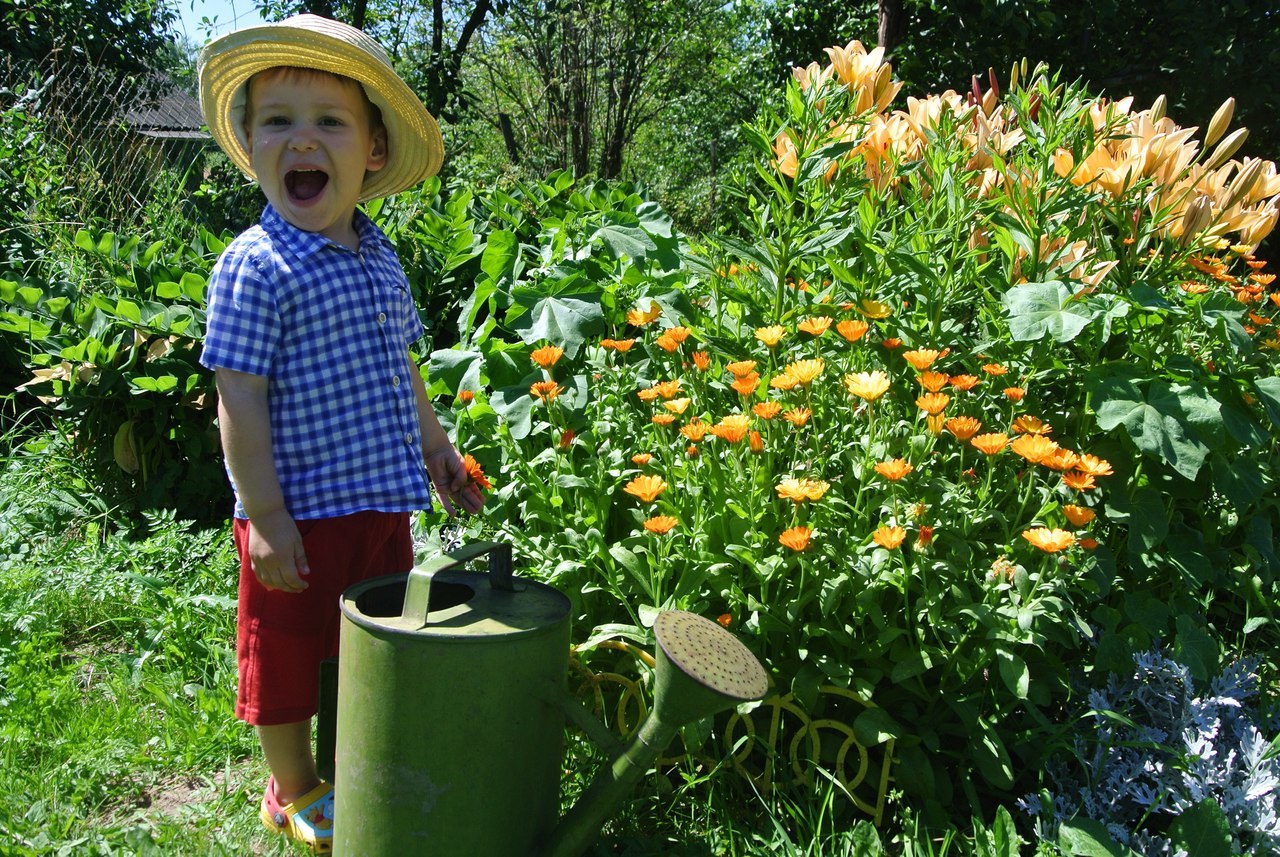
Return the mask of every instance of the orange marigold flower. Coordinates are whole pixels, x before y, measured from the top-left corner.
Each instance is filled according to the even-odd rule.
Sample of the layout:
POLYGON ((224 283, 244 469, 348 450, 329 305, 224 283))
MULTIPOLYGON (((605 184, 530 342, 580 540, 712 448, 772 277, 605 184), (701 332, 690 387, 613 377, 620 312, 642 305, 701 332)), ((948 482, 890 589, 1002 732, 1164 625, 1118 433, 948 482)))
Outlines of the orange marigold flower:
POLYGON ((814 532, 810 527, 797 526, 784 531, 779 537, 779 542, 784 546, 796 552, 802 552, 809 547, 814 532))
POLYGON ((894 350, 898 348, 903 344, 901 339, 894 337, 889 337, 882 340, 881 345, 888 350, 894 350))
POLYGON ((1011 449, 1017 454, 1032 463, 1039 463, 1060 449, 1057 443, 1041 435, 1033 434, 1025 434, 1018 437, 1011 443, 1011 449))
POLYGON ((716 620, 722 627, 727 628, 732 624, 732 616, 728 613, 723 613, 718 616, 716 620))
POLYGON ((641 475, 630 481, 622 490, 646 503, 651 503, 669 487, 665 480, 661 476, 653 475, 641 475))
POLYGON ((1265 274, 1261 273, 1253 273, 1249 275, 1249 279, 1262 286, 1269 285, 1276 280, 1276 275, 1269 273, 1265 274))
POLYGON ((648 453, 639 453, 632 456, 631 461, 638 466, 644 466, 651 462, 654 457, 648 453))
POLYGON ((1077 470, 1065 472, 1062 478, 1064 484, 1069 488, 1080 491, 1087 491, 1096 487, 1095 476, 1080 472, 1077 470))
POLYGON ((691 332, 687 327, 679 326, 673 326, 664 331, 664 335, 669 336, 678 343, 683 343, 689 337, 691 332))
POLYGON ((757 364, 756 360, 743 360, 730 363, 724 368, 736 377, 740 378, 753 373, 757 364))
POLYGON ((771 348, 777 345, 785 334, 785 328, 776 325, 755 329, 755 335, 762 343, 771 348))
POLYGON ((1090 454, 1083 454, 1075 465, 1076 469, 1083 473, 1093 476, 1106 476, 1114 474, 1111 464, 1107 461, 1090 454))
POLYGON ((1079 540, 1078 543, 1081 548, 1088 551, 1092 551, 1098 547, 1099 543, 1095 538, 1086 537, 1079 540))
POLYGON ((964 374, 958 375, 950 376, 949 383, 953 386, 963 391, 968 391, 980 383, 980 379, 973 375, 964 374))
POLYGON ((763 453, 764 449, 764 445, 762 437, 759 431, 751 430, 748 434, 748 444, 750 452, 757 455, 763 453))
POLYGON ((926 416, 926 424, 928 432, 933 436, 938 437, 941 433, 945 423, 945 415, 940 413, 926 416))
POLYGON ((916 541, 916 544, 921 547, 926 547, 932 542, 934 534, 934 527, 930 525, 921 525, 919 529, 916 541))
POLYGON ((836 326, 837 332, 846 340, 850 342, 855 342, 864 336, 869 328, 868 322, 857 320, 846 320, 839 322, 836 326))
POLYGON ((1059 529, 1052 529, 1041 527, 1025 530, 1021 535, 1024 539, 1034 546, 1045 552, 1052 553, 1059 552, 1068 548, 1075 544, 1075 536, 1069 532, 1059 529))
POLYGON ((710 366, 710 357, 708 353, 704 351, 696 351, 691 355, 695 366, 700 371, 705 372, 709 370, 710 366))
POLYGON ((874 467, 877 473, 889 480, 895 482, 900 480, 915 469, 913 465, 900 458, 896 458, 890 460, 879 462, 874 467))
POLYGON ((1003 450, 1008 442, 1008 436, 1003 433, 987 433, 975 437, 971 439, 970 444, 988 456, 994 456, 1003 450))
POLYGON ((797 407, 787 411, 783 414, 783 418, 797 428, 805 425, 811 417, 811 413, 810 409, 803 407, 797 407))
POLYGON ((998 376, 1006 374, 1009 370, 1004 365, 997 363, 991 363, 981 366, 982 370, 989 375, 998 376))
POLYGON ((742 414, 735 414, 724 417, 715 425, 711 427, 710 432, 721 439, 731 443, 736 443, 742 440, 749 428, 750 418, 742 414))
POLYGON ((661 535, 667 533, 671 530, 678 524, 678 520, 674 517, 666 515, 661 515, 648 518, 643 525, 645 529, 652 533, 661 535))
POLYGON ((691 401, 689 398, 677 398, 663 403, 663 407, 669 412, 680 415, 686 411, 691 401))
POLYGON ((1004 388, 1002 392, 1007 399, 1016 403, 1021 401, 1025 394, 1025 390, 1020 387, 1013 386, 1004 388))
POLYGON ((1052 433, 1052 426, 1036 417, 1024 414, 1018 416, 1014 421, 1012 425, 1012 429, 1015 433, 1022 434, 1047 435, 1052 433))
POLYGON ((467 474, 468 478, 482 490, 488 490, 492 488, 492 484, 486 476, 481 466, 473 456, 469 453, 463 456, 463 464, 467 474))
POLYGON ((922 388, 929 392, 939 392, 942 388, 946 386, 949 380, 949 376, 945 373, 933 371, 925 371, 920 374, 919 379, 922 388))
POLYGON ((790 390, 800 385, 798 379, 787 371, 785 371, 771 379, 770 384, 770 388, 781 390, 790 390))
POLYGON ((711 426, 699 419, 695 419, 680 428, 680 432, 691 441, 696 442, 700 442, 709 430, 711 426))
POLYGON ((700 453, 699 446, 690 443, 686 450, 686 458, 693 459, 699 457, 700 453))
POLYGON ((1062 507, 1065 516, 1072 525, 1078 527, 1083 526, 1095 519, 1096 513, 1092 509, 1072 504, 1066 504, 1062 507))
POLYGON ((679 379, 674 379, 661 382, 654 384, 652 388, 656 393, 664 399, 670 399, 678 395, 681 391, 681 383, 679 379))
POLYGON ((890 380, 885 373, 878 371, 847 374, 844 379, 845 384, 850 394, 869 402, 874 401, 881 397, 890 388, 890 380))
POLYGON ((796 383, 806 387, 822 374, 825 368, 825 362, 821 359, 796 360, 786 367, 785 373, 795 379, 796 383))
POLYGON ((749 396, 755 392, 759 385, 760 381, 760 376, 755 372, 750 373, 736 378, 730 385, 735 391, 744 396, 749 396))
POLYGON ((940 414, 949 404, 951 397, 944 393, 928 393, 917 398, 916 403, 919 409, 932 416, 940 414))
POLYGON ((556 364, 563 355, 563 349, 557 346, 551 345, 547 345, 534 350, 530 355, 533 362, 544 369, 549 369, 556 364))
POLYGON ((902 544, 906 536, 906 532, 904 528, 897 526, 880 525, 872 535, 873 540, 881 546, 889 550, 895 550, 902 544))
POLYGON ((669 413, 659 413, 652 416, 651 421, 655 424, 662 426, 671 426, 677 419, 676 415, 669 413))
POLYGON ((656 320, 661 314, 661 309, 656 301, 650 301, 650 305, 648 311, 637 308, 628 312, 626 316, 626 322, 634 326, 645 326, 656 320))
POLYGON ((981 428, 981 422, 976 418, 969 416, 950 417, 945 424, 946 428, 960 441, 966 441, 973 437, 981 428))
POLYGON ((458 402, 464 405, 470 404, 474 399, 474 394, 472 390, 460 390, 456 398, 458 402))
POLYGON ((780 499, 790 500, 797 504, 807 501, 816 501, 821 499, 829 489, 829 483, 821 480, 799 479, 789 476, 783 478, 776 488, 776 492, 780 499))
POLYGON ((571 429, 565 429, 561 434, 558 444, 560 448, 565 449, 569 448, 576 436, 576 432, 571 429))
POLYGON ((530 388, 530 395, 549 404, 561 393, 565 390, 552 379, 533 383, 530 388))
POLYGON ((1197 295, 1206 293, 1210 290, 1210 286, 1204 283, 1192 281, 1187 281, 1180 284, 1180 288, 1186 293, 1192 295, 1197 295))
POLYGON ((832 322, 831 318, 827 316, 816 316, 803 319, 797 326, 798 330, 816 337, 825 333, 829 328, 832 322))
POLYGON ((917 349, 905 352, 902 357, 916 369, 922 371, 929 368, 936 361, 940 353, 937 349, 917 349))
POLYGON ((883 319, 889 317, 892 313, 892 308, 889 304, 871 299, 863 299, 857 307, 858 312, 868 318, 875 319, 883 319))
POLYGON ((770 400, 756 404, 753 408, 753 413, 761 418, 765 420, 770 420, 777 416, 781 411, 782 407, 779 402, 770 400))
POLYGON ((1079 462, 1079 455, 1073 451, 1064 448, 1060 448, 1038 463, 1048 468, 1060 472, 1070 470, 1079 462))
POLYGON ((601 339, 601 346, 607 350, 615 350, 619 352, 627 352, 635 343, 637 339, 631 338, 618 340, 610 339, 601 339))
POLYGON ((679 348, 680 343, 665 332, 655 340, 655 344, 667 352, 673 352, 679 348))

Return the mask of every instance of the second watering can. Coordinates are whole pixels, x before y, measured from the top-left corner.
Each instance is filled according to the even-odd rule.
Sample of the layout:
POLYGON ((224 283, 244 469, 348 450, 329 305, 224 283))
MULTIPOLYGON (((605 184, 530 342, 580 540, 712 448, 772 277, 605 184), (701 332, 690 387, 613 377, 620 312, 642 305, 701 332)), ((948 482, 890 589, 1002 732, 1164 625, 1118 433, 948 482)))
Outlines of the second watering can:
POLYGON ((657 647, 653 710, 626 744, 619 742, 567 690, 571 603, 562 593, 542 583, 513 576, 510 546, 481 542, 419 564, 409 573, 365 581, 344 592, 336 685, 322 681, 320 761, 332 750, 335 791, 334 853, 342 857, 574 857, 585 851, 680 727, 766 693, 768 680, 760 663, 731 633, 699 615, 677 611, 659 614, 654 626, 657 647), (610 755, 583 796, 563 819, 558 818, 565 718, 579 726, 610 755), (467 572, 460 565, 487 553, 488 572, 467 572))

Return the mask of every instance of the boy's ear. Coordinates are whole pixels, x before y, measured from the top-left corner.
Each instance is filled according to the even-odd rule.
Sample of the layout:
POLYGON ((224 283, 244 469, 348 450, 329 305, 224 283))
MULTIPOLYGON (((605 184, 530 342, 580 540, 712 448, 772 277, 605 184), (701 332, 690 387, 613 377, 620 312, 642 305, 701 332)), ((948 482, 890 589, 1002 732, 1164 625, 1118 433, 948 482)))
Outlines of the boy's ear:
POLYGON ((387 164, 388 154, 387 133, 385 127, 380 127, 372 134, 370 154, 366 166, 366 171, 373 172, 381 169, 387 164))

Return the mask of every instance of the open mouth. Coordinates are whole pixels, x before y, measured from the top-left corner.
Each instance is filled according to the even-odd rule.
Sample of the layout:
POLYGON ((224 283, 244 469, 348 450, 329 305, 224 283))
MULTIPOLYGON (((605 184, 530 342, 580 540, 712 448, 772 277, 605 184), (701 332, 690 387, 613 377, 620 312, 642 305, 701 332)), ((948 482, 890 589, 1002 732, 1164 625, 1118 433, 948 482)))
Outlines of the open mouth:
POLYGON ((323 191, 329 179, 327 174, 319 170, 291 170, 285 174, 286 189, 291 199, 304 202, 315 198, 323 191))

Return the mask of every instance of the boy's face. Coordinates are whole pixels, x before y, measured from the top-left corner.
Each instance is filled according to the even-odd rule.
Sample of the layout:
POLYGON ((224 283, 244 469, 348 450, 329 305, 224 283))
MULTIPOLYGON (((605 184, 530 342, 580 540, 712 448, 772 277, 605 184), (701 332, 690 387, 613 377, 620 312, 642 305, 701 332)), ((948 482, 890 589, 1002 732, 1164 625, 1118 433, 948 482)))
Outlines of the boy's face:
POLYGON ((352 220, 366 172, 380 170, 388 159, 385 129, 372 129, 368 105, 359 84, 327 74, 289 69, 272 69, 255 76, 249 85, 246 135, 252 164, 265 197, 287 222, 303 230, 321 234, 336 242, 356 250, 358 243, 352 220))

